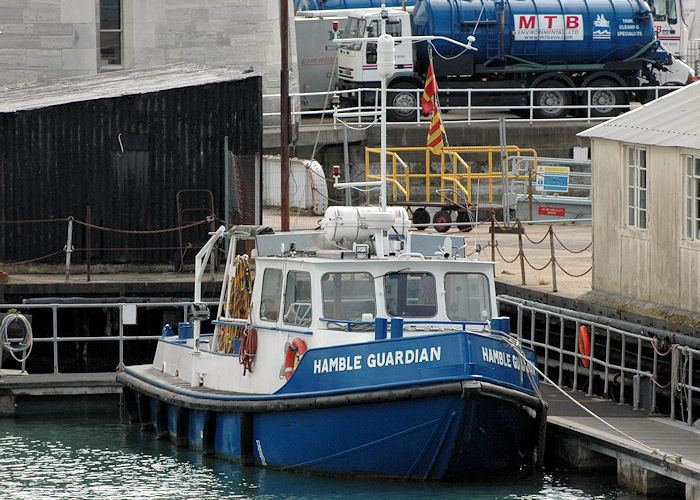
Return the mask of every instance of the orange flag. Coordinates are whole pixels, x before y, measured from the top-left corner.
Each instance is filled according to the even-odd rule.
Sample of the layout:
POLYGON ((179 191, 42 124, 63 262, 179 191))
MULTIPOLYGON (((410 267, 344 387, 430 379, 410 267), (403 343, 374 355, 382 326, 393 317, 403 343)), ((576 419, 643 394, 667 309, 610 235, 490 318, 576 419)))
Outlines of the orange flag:
POLYGON ((421 100, 423 113, 427 114, 436 108, 435 97, 438 91, 437 82, 434 76, 432 62, 431 60, 428 70, 425 87, 421 100))
POLYGON ((434 154, 439 156, 442 153, 444 145, 443 140, 444 129, 441 120, 437 107, 434 107, 432 111, 432 117, 427 138, 427 146, 431 151, 434 154))

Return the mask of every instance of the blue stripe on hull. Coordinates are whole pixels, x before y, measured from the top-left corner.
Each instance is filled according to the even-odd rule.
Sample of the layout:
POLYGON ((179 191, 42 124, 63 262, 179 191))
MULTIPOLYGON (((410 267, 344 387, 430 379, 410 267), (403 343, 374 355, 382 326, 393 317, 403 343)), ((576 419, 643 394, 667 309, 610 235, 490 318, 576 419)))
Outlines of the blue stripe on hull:
POLYGON ((534 415, 516 405, 494 398, 466 401, 456 395, 434 398, 294 412, 257 414, 254 421, 254 452, 258 465, 331 473, 426 478, 464 477, 482 471, 512 469, 531 463, 535 443, 532 437, 537 435, 537 425, 534 415))

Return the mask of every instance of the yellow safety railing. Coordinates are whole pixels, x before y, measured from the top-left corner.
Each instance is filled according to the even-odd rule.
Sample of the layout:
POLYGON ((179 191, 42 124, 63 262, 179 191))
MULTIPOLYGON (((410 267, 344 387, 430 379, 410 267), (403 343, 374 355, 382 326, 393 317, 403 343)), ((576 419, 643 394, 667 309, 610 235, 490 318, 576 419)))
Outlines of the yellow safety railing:
MULTIPOLYGON (((454 203, 458 203, 459 194, 472 203, 472 183, 477 182, 488 182, 488 203, 493 203, 493 184, 503 182, 503 174, 500 160, 501 150, 500 146, 452 146, 445 148, 439 157, 432 154, 427 147, 394 147, 386 149, 387 163, 391 162, 387 174, 387 182, 392 183, 393 201, 414 201, 418 203, 431 201, 431 186, 438 185, 441 192, 451 183, 454 203), (425 185, 425 200, 411 200, 411 187, 416 181, 425 185), (470 162, 465 158, 486 160, 488 167, 486 172, 474 172, 470 162), (433 173, 430 166, 433 161, 440 161, 440 173, 433 173), (415 164, 424 161, 424 168, 415 168, 418 172, 413 172, 409 164, 415 164), (407 156, 411 156, 413 160, 407 160, 407 156)), ((537 154, 534 149, 508 145, 506 149, 506 156, 532 156, 534 164, 533 171, 537 169, 537 154)), ((367 148, 365 149, 366 181, 381 179, 379 174, 370 173, 371 155, 381 155, 381 148, 367 148)), ((508 180, 527 179, 529 175, 517 175, 509 165, 507 174, 508 180)), ((448 201, 442 194, 442 201, 448 201)), ((506 161, 506 166, 511 162, 506 161)))

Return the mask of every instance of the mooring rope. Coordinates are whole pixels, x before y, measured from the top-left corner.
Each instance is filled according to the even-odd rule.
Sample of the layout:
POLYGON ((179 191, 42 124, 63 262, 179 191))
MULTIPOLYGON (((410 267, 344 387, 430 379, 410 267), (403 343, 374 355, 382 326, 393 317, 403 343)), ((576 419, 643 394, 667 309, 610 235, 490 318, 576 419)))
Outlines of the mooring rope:
POLYGON ((31 353, 33 345, 33 337, 31 324, 24 315, 17 313, 10 313, 5 316, 0 324, 0 345, 9 352, 14 359, 19 363, 26 361, 31 353), (21 324, 23 335, 21 339, 16 338, 10 338, 8 334, 9 327, 15 323, 21 324), (20 355, 17 353, 23 353, 20 355))
MULTIPOLYGON (((495 334, 511 346, 525 364, 530 367, 535 371, 546 381, 555 387, 561 393, 595 419, 619 434, 645 449, 649 451, 652 455, 658 455, 665 461, 669 459, 679 463, 683 458, 679 455, 664 452, 656 448, 649 446, 621 430, 594 413, 560 387, 525 356, 520 340, 505 332, 495 330, 491 330, 491 334, 495 334)), ((539 398, 543 401, 542 397, 538 390, 536 389, 539 398)), ((529 377, 530 371, 531 370, 525 370, 529 377)), ((530 379, 532 384, 532 377, 530 379)))

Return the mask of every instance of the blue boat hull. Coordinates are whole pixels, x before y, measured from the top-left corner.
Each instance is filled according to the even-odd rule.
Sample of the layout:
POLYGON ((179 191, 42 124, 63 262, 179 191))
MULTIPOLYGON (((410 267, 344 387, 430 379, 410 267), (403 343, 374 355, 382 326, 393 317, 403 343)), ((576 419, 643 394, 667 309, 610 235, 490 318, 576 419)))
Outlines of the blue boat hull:
POLYGON ((442 397, 378 404, 342 407, 323 411, 313 410, 291 413, 258 415, 255 419, 254 434, 257 464, 289 469, 306 470, 315 472, 430 479, 461 477, 485 471, 516 469, 531 463, 536 445, 532 440, 537 434, 538 425, 535 418, 522 408, 495 398, 464 400, 457 394, 442 397))
POLYGON ((333 474, 428 479, 439 479, 472 477, 483 472, 515 470, 532 465, 537 455, 545 414, 538 398, 490 383, 472 381, 452 382, 428 386, 340 395, 323 398, 304 398, 294 401, 267 401, 251 406, 251 402, 196 401, 181 397, 168 396, 168 391, 128 373, 119 373, 119 381, 125 385, 125 399, 133 417, 154 427, 158 434, 202 452, 231 460, 275 468, 333 474))

